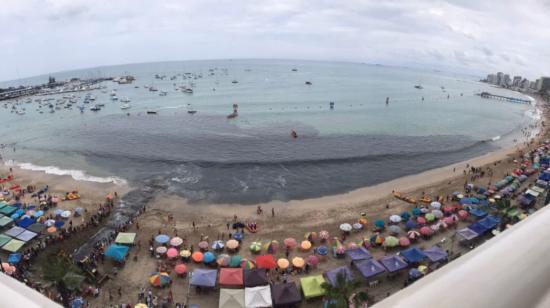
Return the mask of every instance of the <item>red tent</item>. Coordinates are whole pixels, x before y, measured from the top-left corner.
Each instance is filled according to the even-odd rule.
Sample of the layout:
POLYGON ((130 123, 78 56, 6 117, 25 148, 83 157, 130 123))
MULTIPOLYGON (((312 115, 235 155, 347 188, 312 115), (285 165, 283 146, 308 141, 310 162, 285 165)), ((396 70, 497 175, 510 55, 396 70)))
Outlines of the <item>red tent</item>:
POLYGON ((241 268, 221 268, 219 274, 219 282, 220 286, 227 287, 237 287, 241 288, 243 285, 243 269, 241 268))
POLYGON ((275 260, 271 254, 266 254, 268 255, 257 256, 256 259, 256 264, 257 268, 269 269, 273 269, 277 267, 277 264, 275 260))

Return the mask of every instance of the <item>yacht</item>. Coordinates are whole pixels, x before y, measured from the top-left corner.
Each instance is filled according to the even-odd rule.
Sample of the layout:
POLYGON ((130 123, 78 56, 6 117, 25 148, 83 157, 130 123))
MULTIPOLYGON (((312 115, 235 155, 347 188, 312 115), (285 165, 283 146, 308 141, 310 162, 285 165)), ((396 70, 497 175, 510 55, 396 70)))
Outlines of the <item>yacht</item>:
POLYGON ((123 104, 119 107, 123 110, 125 110, 131 108, 131 105, 129 103, 125 103, 123 104))
POLYGON ((120 101, 124 103, 129 103, 131 100, 126 96, 124 96, 120 101))

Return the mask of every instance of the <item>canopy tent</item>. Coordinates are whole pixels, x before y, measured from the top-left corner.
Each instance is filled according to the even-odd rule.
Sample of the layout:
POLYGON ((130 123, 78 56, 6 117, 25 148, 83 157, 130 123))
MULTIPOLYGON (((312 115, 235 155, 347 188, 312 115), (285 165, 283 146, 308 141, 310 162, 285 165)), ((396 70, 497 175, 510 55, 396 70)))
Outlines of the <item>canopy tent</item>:
POLYGON ((119 232, 115 240, 115 243, 120 244, 132 245, 134 243, 136 235, 136 233, 124 232, 119 232))
POLYGON ((362 274, 364 278, 368 279, 375 276, 385 272, 386 271, 383 265, 379 262, 373 259, 368 259, 370 260, 362 260, 357 262, 353 262, 358 271, 362 274))
POLYGON ((244 289, 226 289, 222 288, 220 291, 219 303, 218 308, 242 308, 246 307, 245 304, 245 293, 244 289))
POLYGON ((15 237, 20 234, 24 232, 25 230, 26 229, 16 226, 14 226, 5 232, 6 235, 13 237, 15 237))
POLYGON ((357 261, 361 260, 370 259, 372 258, 372 256, 368 250, 362 247, 359 247, 359 248, 347 250, 346 253, 351 259, 353 261, 357 261))
POLYGON ((28 230, 37 233, 41 233, 47 227, 44 224, 40 223, 35 223, 33 224, 26 229, 28 230))
POLYGON ((18 221, 17 222, 16 224, 21 227, 23 228, 27 228, 31 225, 34 224, 35 220, 29 217, 26 217, 18 221))
POLYGON ((16 207, 8 205, 0 209, 0 213, 8 216, 15 212, 17 209, 16 207))
POLYGON ((27 242, 31 240, 32 239, 37 236, 37 233, 30 231, 26 230, 15 237, 18 239, 22 241, 27 242))
POLYGON ((273 255, 269 254, 267 255, 257 256, 255 260, 256 261, 256 265, 258 268, 269 269, 273 269, 277 267, 277 265, 273 255))
POLYGON ((191 286, 202 287, 206 287, 213 288, 216 286, 217 274, 217 270, 197 269, 195 269, 192 273, 190 284, 191 286))
POLYGON ((112 259, 116 261, 123 261, 128 253, 129 247, 127 246, 119 245, 117 244, 113 244, 109 246, 105 252, 105 256, 112 259))
POLYGON ((479 221, 468 226, 468 228, 475 232, 476 233, 480 235, 484 234, 485 233, 490 229, 488 228, 482 224, 479 223, 479 221))
POLYGON ((245 287, 253 287, 267 285, 269 282, 267 277, 266 272, 264 269, 260 269, 256 268, 255 269, 247 270, 244 273, 244 281, 245 287))
POLYGON ((487 229, 489 230, 495 228, 500 222, 500 218, 493 216, 488 216, 478 221, 479 224, 483 226, 487 229))
POLYGON ((2 249, 9 252, 17 252, 25 243, 25 242, 15 239, 13 239, 11 240, 2 246, 2 249))
POLYGON ((342 266, 325 272, 325 276, 329 283, 333 285, 333 286, 337 286, 337 275, 341 273, 343 275, 344 275, 346 281, 348 281, 348 282, 353 280, 353 275, 349 267, 345 266, 342 266))
POLYGON ((243 269, 241 268, 221 268, 219 272, 219 284, 220 286, 229 287, 242 287, 244 282, 243 275, 243 269))
POLYGON ((271 290, 269 286, 257 286, 259 287, 245 288, 245 307, 271 307, 272 305, 271 290))
POLYGON ((380 261, 389 273, 393 273, 403 269, 407 267, 407 263, 402 259, 399 256, 393 255, 389 256, 387 256, 383 257, 380 261))
POLYGON ((321 285, 325 280, 322 275, 318 275, 314 276, 311 276, 300 278, 300 282, 303 294, 306 299, 322 296, 325 294, 325 290, 321 285))
POLYGON ((474 209, 470 210, 470 214, 476 217, 481 218, 486 216, 487 214, 488 213, 479 208, 472 208, 474 209))
POLYGON ((432 262, 438 262, 447 259, 448 255, 447 252, 440 247, 436 245, 433 246, 427 249, 423 250, 424 255, 432 262))
POLYGON ((479 236, 479 234, 469 228, 463 228, 465 229, 458 230, 456 233, 464 239, 467 240, 471 240, 479 236))
POLYGON ((404 250, 400 252, 400 255, 404 257, 405 261, 408 263, 415 263, 420 261, 426 257, 426 256, 421 250, 416 247, 411 247, 411 248, 404 250))
POLYGON ((12 238, 4 234, 0 234, 0 247, 2 246, 11 240, 12 238))
POLYGON ((4 227, 12 223, 13 223, 13 219, 10 218, 6 216, 2 216, 4 217, 0 217, 0 227, 4 227))
POLYGON ((277 284, 272 285, 271 290, 273 305, 276 307, 286 307, 296 305, 300 303, 302 299, 300 292, 298 288, 294 282, 285 283, 277 284))

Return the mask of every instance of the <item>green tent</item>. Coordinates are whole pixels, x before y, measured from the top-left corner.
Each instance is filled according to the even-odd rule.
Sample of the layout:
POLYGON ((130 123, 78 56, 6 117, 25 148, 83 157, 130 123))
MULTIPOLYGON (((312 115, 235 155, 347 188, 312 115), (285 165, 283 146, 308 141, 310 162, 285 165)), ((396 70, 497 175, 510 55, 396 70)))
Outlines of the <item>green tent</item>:
POLYGON ((131 233, 119 232, 115 240, 116 243, 121 244, 126 244, 131 245, 134 243, 136 235, 136 233, 131 233))
POLYGON ((63 276, 62 280, 66 288, 70 290, 74 290, 79 289, 82 283, 85 279, 85 277, 81 275, 77 274, 73 272, 68 272, 63 276))
POLYGON ((304 277, 300 279, 300 280, 302 291, 306 299, 322 296, 325 294, 325 290, 321 286, 324 281, 325 283, 325 280, 322 275, 317 275, 315 276, 304 277))
POLYGON ((9 217, 6 216, 0 217, 0 227, 4 227, 12 223, 13 221, 14 220, 9 217))
POLYGON ((8 236, 4 234, 0 234, 0 247, 2 246, 11 240, 11 237, 8 236))
POLYGON ((12 239, 4 245, 2 247, 3 250, 10 252, 16 252, 26 243, 20 240, 12 239))
POLYGON ((8 206, 10 205, 6 206, 0 209, 0 213, 7 215, 10 215, 17 210, 17 208, 12 206, 8 206))
POLYGON ((4 201, 0 201, 0 209, 4 207, 10 205, 8 203, 4 201))

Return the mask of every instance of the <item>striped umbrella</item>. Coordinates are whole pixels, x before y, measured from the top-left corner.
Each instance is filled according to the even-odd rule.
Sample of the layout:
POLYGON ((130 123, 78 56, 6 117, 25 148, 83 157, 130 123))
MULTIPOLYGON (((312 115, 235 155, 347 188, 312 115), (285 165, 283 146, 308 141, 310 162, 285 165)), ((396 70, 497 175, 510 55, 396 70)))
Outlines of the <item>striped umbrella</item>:
POLYGON ((328 231, 324 230, 322 230, 321 232, 320 230, 319 236, 321 240, 328 240, 330 236, 328 231))
POLYGON ((264 249, 267 253, 272 254, 274 254, 278 248, 279 243, 278 242, 278 241, 273 240, 265 244, 264 245, 264 249))
POLYGON ((411 230, 407 232, 407 235, 409 239, 413 240, 417 239, 420 235, 421 234, 417 231, 415 230, 411 230))
POLYGON ((251 269, 255 268, 256 266, 254 262, 250 260, 246 259, 242 259, 240 264, 241 268, 250 270, 251 269))
POLYGON ((229 266, 231 258, 229 255, 225 254, 220 254, 217 258, 217 260, 216 261, 218 265, 222 267, 229 266))
POLYGON ((161 287, 171 283, 171 279, 168 273, 164 272, 156 272, 151 275, 149 279, 150 284, 156 287, 161 287))
POLYGON ((224 248, 224 242, 219 240, 215 240, 217 241, 214 241, 212 245, 212 249, 216 250, 220 250, 224 248))
POLYGON ((261 251, 262 246, 260 242, 252 242, 249 247, 249 248, 252 252, 257 253, 261 251))

